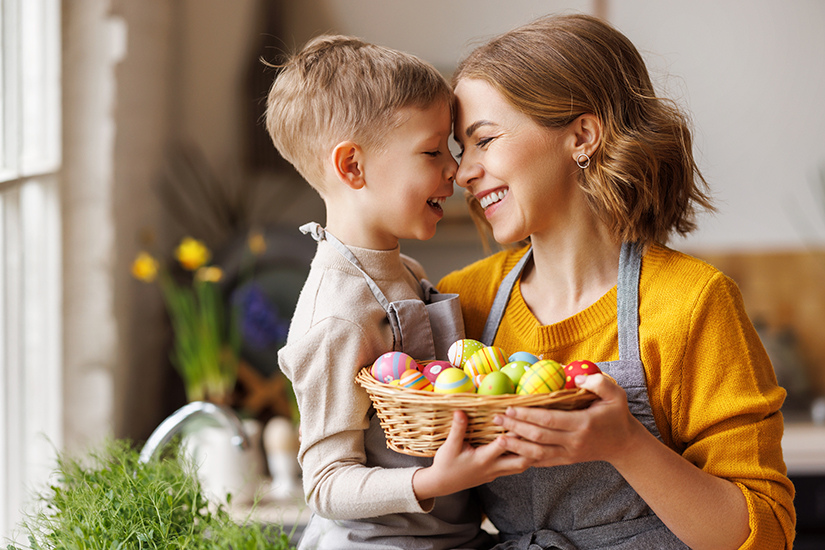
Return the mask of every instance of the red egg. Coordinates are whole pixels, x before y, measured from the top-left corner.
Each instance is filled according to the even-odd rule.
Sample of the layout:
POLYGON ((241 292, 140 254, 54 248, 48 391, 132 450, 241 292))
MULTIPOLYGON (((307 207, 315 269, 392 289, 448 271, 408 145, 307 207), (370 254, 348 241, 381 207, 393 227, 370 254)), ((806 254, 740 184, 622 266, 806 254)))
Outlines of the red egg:
POLYGON ((433 384, 441 372, 447 368, 454 368, 450 362, 446 361, 433 361, 424 365, 421 370, 425 377, 433 384))
POLYGON ((600 373, 601 371, 595 363, 587 360, 576 360, 578 361, 573 361, 564 367, 565 377, 565 389, 573 389, 577 388, 575 381, 576 376, 581 375, 587 375, 600 373))

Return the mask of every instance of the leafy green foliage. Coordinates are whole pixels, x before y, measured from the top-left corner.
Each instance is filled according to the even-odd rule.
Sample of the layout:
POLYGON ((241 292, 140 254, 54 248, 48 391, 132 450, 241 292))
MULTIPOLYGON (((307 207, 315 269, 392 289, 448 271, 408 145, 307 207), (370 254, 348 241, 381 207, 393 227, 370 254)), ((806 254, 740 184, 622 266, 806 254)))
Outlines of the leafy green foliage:
MULTIPOLYGON (((217 550, 222 549, 245 550, 261 549, 290 550, 289 537, 280 526, 249 523, 245 525, 234 522, 223 505, 211 504, 204 495, 192 464, 178 452, 177 446, 170 446, 159 459, 139 464, 139 454, 125 441, 113 441, 106 444, 101 452, 93 452, 87 457, 91 467, 62 455, 58 457, 58 483, 39 496, 41 510, 30 517, 23 525, 31 550, 91 550, 162 549, 217 550)), ((24 550, 14 545, 8 545, 6 550, 24 550)))

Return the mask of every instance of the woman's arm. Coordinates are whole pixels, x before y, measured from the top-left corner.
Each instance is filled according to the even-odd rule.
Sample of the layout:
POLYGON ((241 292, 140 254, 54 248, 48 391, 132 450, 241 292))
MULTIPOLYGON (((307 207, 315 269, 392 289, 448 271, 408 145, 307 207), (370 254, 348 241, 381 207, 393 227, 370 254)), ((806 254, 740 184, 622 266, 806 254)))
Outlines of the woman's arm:
POLYGON ((554 466, 596 460, 610 462, 675 535, 694 550, 740 548, 750 533, 747 502, 740 489, 733 483, 704 472, 659 441, 632 416, 628 409, 624 390, 603 376, 588 376, 582 385, 602 397, 587 409, 579 411, 563 411, 532 408, 510 408, 506 415, 497 417, 496 421, 513 433, 501 442, 510 451, 535 461, 534 466, 554 466))

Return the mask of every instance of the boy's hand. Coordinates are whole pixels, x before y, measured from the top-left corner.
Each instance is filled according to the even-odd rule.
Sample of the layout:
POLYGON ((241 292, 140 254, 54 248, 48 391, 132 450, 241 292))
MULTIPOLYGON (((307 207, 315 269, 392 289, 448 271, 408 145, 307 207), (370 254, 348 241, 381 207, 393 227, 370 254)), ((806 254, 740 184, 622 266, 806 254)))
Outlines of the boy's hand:
POLYGON ((447 438, 435 455, 432 466, 416 471, 413 477, 413 489, 420 502, 431 498, 450 494, 489 482, 499 477, 522 472, 532 465, 533 459, 508 453, 503 443, 503 435, 485 446, 475 447, 464 441, 468 420, 465 412, 455 411, 453 415, 453 422, 447 438))

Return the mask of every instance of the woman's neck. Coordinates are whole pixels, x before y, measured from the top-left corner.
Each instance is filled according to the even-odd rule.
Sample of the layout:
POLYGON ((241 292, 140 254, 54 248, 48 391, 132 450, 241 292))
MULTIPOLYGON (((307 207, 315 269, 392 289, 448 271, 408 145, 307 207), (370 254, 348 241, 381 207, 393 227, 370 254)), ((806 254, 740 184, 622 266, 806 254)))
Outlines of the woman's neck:
POLYGON ((532 235, 533 261, 522 276, 520 284, 523 299, 539 322, 544 325, 552 324, 572 316, 593 304, 616 285, 621 244, 614 241, 601 226, 590 226, 553 235, 532 235))

